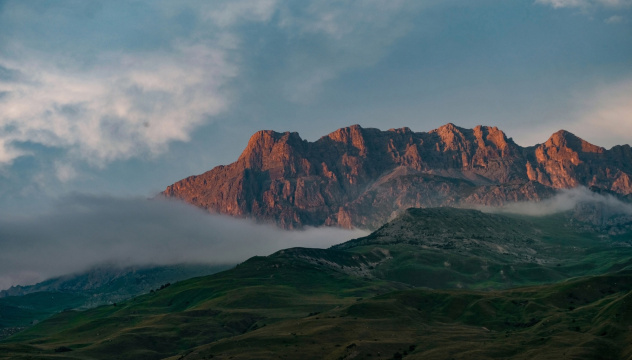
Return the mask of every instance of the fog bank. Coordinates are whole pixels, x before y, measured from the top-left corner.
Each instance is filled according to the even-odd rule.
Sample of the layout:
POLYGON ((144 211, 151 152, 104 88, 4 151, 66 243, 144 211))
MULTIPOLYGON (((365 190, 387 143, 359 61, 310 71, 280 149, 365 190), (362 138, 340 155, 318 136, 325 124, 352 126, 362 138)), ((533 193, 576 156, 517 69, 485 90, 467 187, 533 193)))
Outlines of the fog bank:
POLYGON ((310 228, 300 231, 284 231, 273 225, 256 224, 252 221, 211 214, 189 205, 164 199, 124 199, 112 197, 79 195, 75 194, 57 200, 51 209, 36 215, 4 215, 0 221, 0 289, 5 289, 13 285, 27 285, 52 277, 86 270, 94 266, 107 263, 123 266, 138 265, 165 265, 185 262, 227 264, 241 262, 254 255, 268 255, 280 249, 297 246, 323 248, 354 238, 366 235, 365 231, 334 228, 310 228))
POLYGON ((626 203, 610 195, 599 194, 591 191, 585 187, 576 187, 576 188, 560 190, 558 194, 551 198, 536 202, 522 202, 510 203, 498 208, 485 207, 482 210, 486 212, 501 212, 534 216, 544 216, 572 210, 579 204, 586 203, 602 206, 607 209, 609 214, 619 214, 632 215, 632 204, 626 203))

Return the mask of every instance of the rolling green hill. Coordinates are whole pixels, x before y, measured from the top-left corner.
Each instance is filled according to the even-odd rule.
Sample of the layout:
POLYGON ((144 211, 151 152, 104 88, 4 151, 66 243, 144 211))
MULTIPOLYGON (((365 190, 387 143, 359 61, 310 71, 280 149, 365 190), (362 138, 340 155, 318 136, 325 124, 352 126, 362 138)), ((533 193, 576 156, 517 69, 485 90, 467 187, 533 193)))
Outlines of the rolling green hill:
POLYGON ((367 269, 371 276, 431 288, 456 288, 489 289, 547 283, 578 276, 600 274, 621 269, 632 265, 632 233, 608 237, 600 233, 583 231, 572 225, 561 215, 546 217, 511 216, 483 213, 479 211, 450 208, 410 209, 368 236, 343 243, 331 248, 364 255, 375 253, 377 249, 386 256, 381 262, 367 269))
POLYGON ((187 280, 129 300, 84 311, 66 311, 0 342, 0 358, 23 359, 69 358, 74 359, 210 359, 293 358, 372 359, 470 359, 475 358, 623 359, 632 357, 632 279, 631 252, 627 237, 604 238, 560 225, 559 219, 517 218, 456 209, 410 210, 365 238, 353 240, 330 249, 285 249, 267 257, 254 257, 234 268, 214 275, 187 280))
POLYGON ((201 264, 183 264, 179 265, 131 267, 101 266, 82 273, 68 275, 54 278, 29 286, 16 286, 6 290, 0 291, 0 339, 4 338, 29 326, 45 319, 56 313, 70 309, 85 309, 105 304, 111 304, 156 289, 165 284, 198 276, 213 274, 229 267, 224 266, 201 264))

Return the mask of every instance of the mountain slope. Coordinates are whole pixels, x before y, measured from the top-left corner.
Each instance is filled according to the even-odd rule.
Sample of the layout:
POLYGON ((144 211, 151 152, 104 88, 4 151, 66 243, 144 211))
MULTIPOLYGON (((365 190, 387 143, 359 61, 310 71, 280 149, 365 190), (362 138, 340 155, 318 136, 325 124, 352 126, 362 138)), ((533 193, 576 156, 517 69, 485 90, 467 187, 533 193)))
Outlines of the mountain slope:
POLYGON ((115 302, 136 295, 147 292, 167 282, 174 282, 198 276, 209 275, 226 269, 231 266, 225 265, 193 264, 176 264, 178 265, 146 266, 131 266, 127 267, 111 266, 99 266, 84 272, 52 278, 33 285, 23 286, 16 286, 0 291, 0 299, 11 296, 16 297, 38 292, 51 292, 76 293, 90 296, 93 302, 84 304, 84 307, 90 307, 109 302, 115 302))
POLYGON ((486 214, 472 210, 438 208, 434 209, 411 209, 367 237, 349 241, 329 249, 292 248, 264 257, 254 257, 232 269, 214 275, 187 280, 130 300, 81 312, 71 311, 63 312, 0 343, 0 358, 42 359, 60 357, 75 359, 119 358, 123 359, 294 358, 401 358, 461 358, 563 358, 565 354, 574 359, 626 358, 631 355, 629 323, 632 319, 629 303, 632 292, 632 238, 603 239, 596 234, 579 232, 566 226, 563 218, 518 218, 486 214), (441 273, 447 258, 461 285, 471 289, 459 289, 454 279, 441 273), (525 241, 533 259, 521 257, 514 245, 525 241), (519 284, 539 284, 524 288, 505 289, 519 284), (586 276, 560 281, 578 275, 586 276))
POLYGON ((580 278, 569 282, 551 285, 491 292, 410 290, 399 291, 361 300, 341 308, 296 321, 287 321, 193 349, 183 354, 189 360, 208 358, 232 359, 295 357, 321 359, 383 358, 390 359, 559 359, 626 359, 632 355, 631 337, 628 328, 632 313, 629 306, 632 294, 632 276, 627 272, 604 276, 580 278))
POLYGON ((551 216, 547 218, 488 214, 475 210, 448 208, 431 208, 423 209, 411 208, 366 237, 348 241, 331 248, 364 255, 374 253, 376 248, 390 255, 369 271, 373 277, 433 288, 503 288, 553 282, 571 277, 599 274, 618 270, 632 265, 632 237, 629 233, 623 236, 605 237, 599 233, 582 231, 571 225, 563 215, 551 216))
POLYGON ((106 306, 84 312, 65 312, 27 330, 0 344, 0 358, 23 359, 46 359, 50 358, 87 359, 117 358, 122 359, 213 359, 288 358, 330 359, 362 357, 399 358, 397 354, 414 359, 445 359, 446 353, 455 358, 559 359, 567 356, 575 359, 628 358, 632 353, 628 326, 631 319, 632 273, 624 271, 608 275, 584 277, 557 284, 498 291, 483 291, 404 289, 393 284, 351 277, 343 274, 313 267, 287 257, 277 255, 270 258, 254 258, 231 272, 179 283, 158 292, 112 306, 106 306))
POLYGON ((56 313, 71 309, 85 309, 105 304, 111 304, 158 289, 166 284, 198 276, 209 275, 226 269, 229 266, 222 266, 198 264, 183 264, 179 265, 131 267, 103 266, 81 273, 68 275, 50 279, 31 286, 16 286, 0 292, 0 339, 10 335, 47 318, 56 313))
POLYGON ((304 141, 297 133, 261 131, 254 134, 238 160, 230 165, 219 166, 201 175, 189 177, 167 187, 162 195, 180 199, 213 212, 272 221, 286 228, 327 225, 376 228, 400 211, 409 207, 420 207, 466 205, 499 205, 509 202, 540 199, 552 196, 556 190, 582 185, 609 191, 622 197, 632 195, 632 151, 629 145, 616 146, 609 150, 588 143, 565 131, 556 132, 544 144, 523 148, 495 127, 478 126, 473 129, 463 129, 450 123, 433 131, 416 133, 407 128, 384 131, 363 128, 357 125, 340 129, 314 142, 304 141))

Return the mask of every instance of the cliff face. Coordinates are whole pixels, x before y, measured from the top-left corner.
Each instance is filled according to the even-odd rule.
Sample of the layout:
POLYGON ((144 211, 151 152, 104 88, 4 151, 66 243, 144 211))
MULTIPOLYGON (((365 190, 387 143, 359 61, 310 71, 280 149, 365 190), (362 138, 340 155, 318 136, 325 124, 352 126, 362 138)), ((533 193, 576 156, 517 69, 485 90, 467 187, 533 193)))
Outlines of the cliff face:
POLYGON ((568 132, 560 131, 552 135, 545 143, 533 147, 521 148, 496 127, 477 126, 473 129, 463 129, 450 123, 427 133, 416 133, 407 128, 387 130, 365 129, 357 125, 340 129, 314 142, 303 141, 297 133, 266 131, 256 132, 237 161, 227 166, 219 166, 201 175, 189 177, 167 187, 162 195, 180 199, 213 212, 274 222, 285 228, 325 225, 336 225, 346 227, 377 227, 405 208, 467 204, 498 205, 514 201, 537 200, 551 196, 558 189, 583 185, 605 190, 624 196, 632 195, 632 152, 629 145, 617 146, 609 150, 590 144, 568 132))

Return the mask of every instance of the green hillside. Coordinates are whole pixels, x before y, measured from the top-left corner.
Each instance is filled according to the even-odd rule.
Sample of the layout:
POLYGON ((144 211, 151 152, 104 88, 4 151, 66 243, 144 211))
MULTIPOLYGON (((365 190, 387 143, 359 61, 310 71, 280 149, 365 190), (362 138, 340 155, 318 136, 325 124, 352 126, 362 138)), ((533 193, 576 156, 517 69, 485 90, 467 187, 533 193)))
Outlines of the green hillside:
POLYGON ((105 304, 111 304, 156 289, 165 284, 198 276, 213 274, 229 267, 225 266, 199 264, 184 264, 180 265, 131 267, 102 266, 94 268, 86 272, 53 278, 31 286, 17 286, 0 292, 0 339, 8 336, 47 318, 56 313, 70 309, 85 309, 105 304))
POLYGON ((374 254, 378 248, 385 255, 384 259, 369 269, 370 275, 379 278, 432 288, 496 289, 555 282, 572 277, 599 274, 619 270, 632 265, 632 234, 609 237, 599 233, 582 231, 568 223, 563 215, 544 217, 509 216, 483 213, 479 211, 450 208, 409 209, 404 213, 366 237, 349 241, 331 248, 361 254, 374 254))
POLYGON ((187 280, 129 300, 84 311, 66 311, 0 342, 0 358, 23 359, 71 358, 76 359, 194 359, 311 358, 350 359, 354 358, 467 359, 478 358, 623 359, 632 357, 632 281, 631 252, 627 237, 609 239, 556 224, 559 219, 517 218, 456 209, 411 210, 367 237, 345 243, 330 249, 289 248, 267 257, 254 257, 230 270, 209 276, 187 280))

